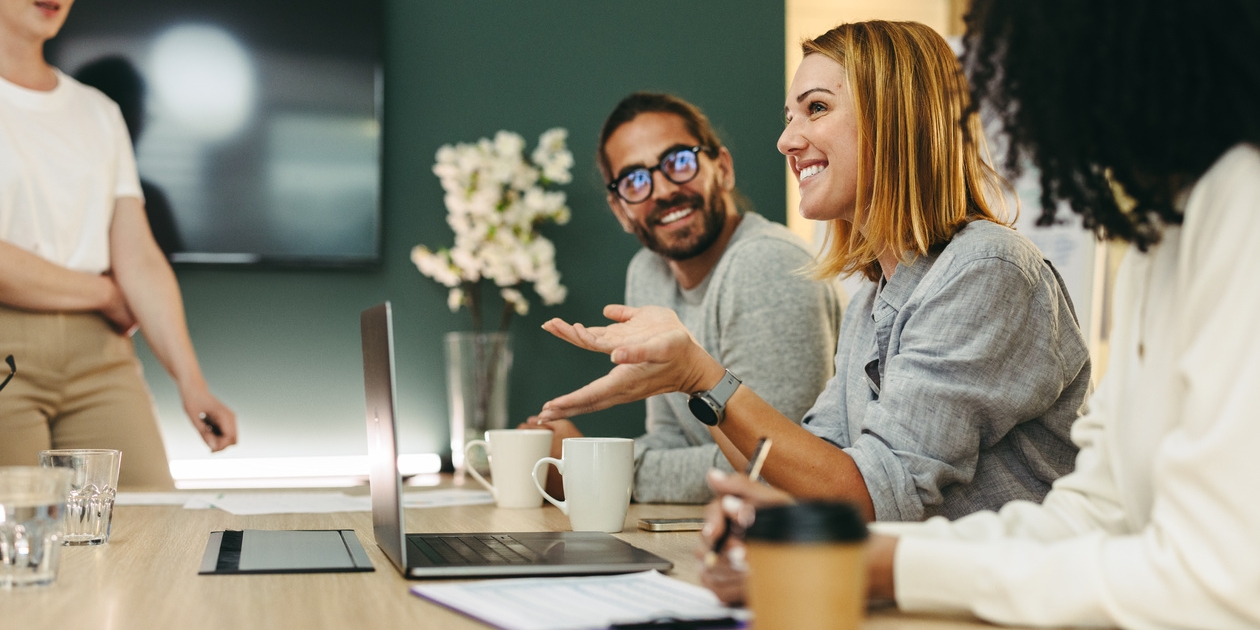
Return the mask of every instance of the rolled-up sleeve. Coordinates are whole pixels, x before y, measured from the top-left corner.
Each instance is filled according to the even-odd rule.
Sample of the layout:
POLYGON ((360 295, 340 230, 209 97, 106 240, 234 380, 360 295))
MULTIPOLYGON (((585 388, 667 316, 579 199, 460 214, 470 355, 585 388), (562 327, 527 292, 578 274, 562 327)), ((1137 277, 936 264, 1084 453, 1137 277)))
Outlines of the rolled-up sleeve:
MULTIPOLYGON (((863 475, 879 520, 921 520, 942 502, 942 489, 954 483, 968 484, 975 476, 981 451, 996 444, 1018 423, 1038 417, 1057 400, 1066 386, 1078 375, 1083 356, 1064 361, 1061 337, 1073 331, 1064 331, 1053 277, 1033 277, 1017 264, 1000 257, 982 257, 958 266, 956 272, 915 293, 929 296, 915 303, 913 312, 900 312, 876 298, 873 316, 876 326, 894 326, 885 364, 880 370, 879 395, 866 406, 859 436, 846 448, 863 475)), ((1083 346, 1072 352, 1085 353, 1083 346)))

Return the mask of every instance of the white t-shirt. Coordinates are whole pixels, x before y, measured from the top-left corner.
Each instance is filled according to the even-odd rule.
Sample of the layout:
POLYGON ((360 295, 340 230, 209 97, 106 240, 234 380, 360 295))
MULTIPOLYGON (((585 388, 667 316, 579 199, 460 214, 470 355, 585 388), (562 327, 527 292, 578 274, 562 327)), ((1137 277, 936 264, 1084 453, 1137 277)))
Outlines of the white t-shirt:
POLYGON ((1041 505, 1013 501, 997 512, 980 512, 951 523, 938 518, 921 524, 876 524, 879 531, 902 534, 895 560, 897 602, 905 610, 970 612, 989 621, 1013 624, 1219 630, 1260 627, 1260 505, 1254 488, 1260 476, 1260 283, 1260 149, 1244 144, 1229 151, 1193 186, 1181 226, 1165 230, 1162 242, 1144 255, 1130 249, 1117 278, 1110 368, 1071 434, 1080 447, 1075 472, 1059 479, 1041 505))
POLYGON ((110 269, 109 232, 116 199, 123 197, 143 198, 129 135, 118 106, 105 95, 57 71, 58 86, 50 91, 32 91, 0 78, 0 238, 77 272, 100 273, 110 269))

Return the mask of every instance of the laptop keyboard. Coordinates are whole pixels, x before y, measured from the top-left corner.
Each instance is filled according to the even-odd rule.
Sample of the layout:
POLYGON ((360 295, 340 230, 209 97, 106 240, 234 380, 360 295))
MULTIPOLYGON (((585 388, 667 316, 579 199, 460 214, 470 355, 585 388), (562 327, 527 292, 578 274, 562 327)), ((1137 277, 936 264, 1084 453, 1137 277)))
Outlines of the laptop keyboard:
POLYGON ((484 534, 480 535, 413 535, 407 535, 407 540, 419 554, 408 554, 408 564, 416 566, 475 566, 527 564, 540 562, 542 558, 509 535, 484 534))

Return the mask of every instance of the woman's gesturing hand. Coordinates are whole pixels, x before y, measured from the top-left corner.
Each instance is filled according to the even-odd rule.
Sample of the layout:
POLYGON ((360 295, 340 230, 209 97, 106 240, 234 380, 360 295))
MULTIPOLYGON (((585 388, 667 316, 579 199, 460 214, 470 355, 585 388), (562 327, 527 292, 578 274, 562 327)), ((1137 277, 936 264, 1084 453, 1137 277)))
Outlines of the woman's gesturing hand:
POLYGON ((608 305, 603 314, 616 323, 602 327, 587 327, 579 323, 570 324, 558 319, 547 321, 542 327, 554 335, 584 349, 609 354, 617 366, 608 374, 573 392, 547 402, 539 416, 543 421, 575 416, 646 398, 654 395, 678 391, 693 392, 711 387, 721 379, 724 370, 694 339, 672 310, 653 306, 636 308, 620 305, 608 305))

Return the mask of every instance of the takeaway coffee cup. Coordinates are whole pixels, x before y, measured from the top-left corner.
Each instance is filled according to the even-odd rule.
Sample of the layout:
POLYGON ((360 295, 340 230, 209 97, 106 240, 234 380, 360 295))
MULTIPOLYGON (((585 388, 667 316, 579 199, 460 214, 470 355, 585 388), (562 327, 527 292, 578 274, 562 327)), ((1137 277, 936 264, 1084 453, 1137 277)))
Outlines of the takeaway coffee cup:
POLYGON ((465 461, 471 461, 470 453, 474 447, 484 448, 488 457, 493 485, 489 482, 471 466, 465 470, 492 493, 498 506, 504 508, 539 508, 542 504, 542 497, 534 485, 531 474, 535 464, 550 453, 553 432, 545 429, 528 429, 518 430, 507 429, 486 431, 484 440, 473 440, 465 446, 465 461))
POLYGON ((748 566, 747 599, 754 616, 757 630, 847 630, 859 628, 865 609, 866 577, 865 546, 867 532, 863 519, 854 507, 845 503, 816 502, 757 509, 754 522, 745 534, 746 558, 748 566))
POLYGON ((633 474, 633 440, 622 438, 567 438, 562 441, 562 459, 545 457, 535 464, 532 473, 534 484, 543 497, 569 517, 572 531, 597 531, 613 533, 622 531, 630 499, 633 474), (553 464, 563 477, 565 501, 558 501, 544 490, 547 464, 553 464))

